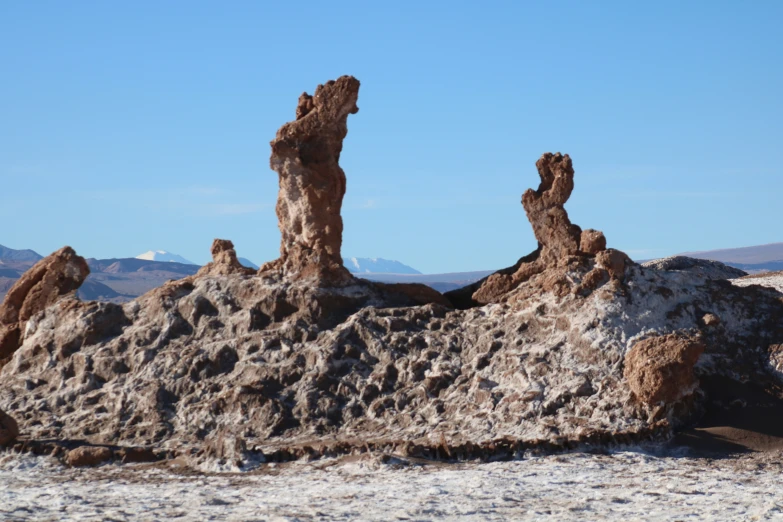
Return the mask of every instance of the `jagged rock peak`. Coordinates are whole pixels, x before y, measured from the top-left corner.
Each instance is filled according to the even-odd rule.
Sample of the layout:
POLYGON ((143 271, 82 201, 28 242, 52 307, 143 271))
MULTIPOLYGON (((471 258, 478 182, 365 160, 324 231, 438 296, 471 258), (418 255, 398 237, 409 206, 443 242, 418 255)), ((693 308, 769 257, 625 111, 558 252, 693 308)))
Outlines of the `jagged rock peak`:
POLYGON ((0 307, 0 369, 23 342, 26 322, 35 314, 43 310, 63 296, 76 291, 91 272, 85 259, 77 255, 71 247, 66 246, 39 261, 20 278, 9 291, 0 307))
POLYGON ((200 269, 197 276, 214 275, 244 274, 247 275, 253 274, 257 271, 243 266, 239 261, 232 241, 223 239, 214 239, 213 243, 210 249, 213 261, 200 269))
POLYGON ((342 264, 341 251, 343 224, 340 212, 346 188, 346 177, 339 163, 343 141, 347 133, 347 116, 358 112, 357 101, 360 82, 352 76, 343 76, 317 87, 313 97, 305 93, 300 96, 296 111, 296 120, 282 125, 271 144, 272 152, 269 166, 279 174, 279 191, 276 209, 281 233, 280 259, 261 266, 260 272, 277 271, 295 279, 315 278, 326 284, 353 280, 342 264))

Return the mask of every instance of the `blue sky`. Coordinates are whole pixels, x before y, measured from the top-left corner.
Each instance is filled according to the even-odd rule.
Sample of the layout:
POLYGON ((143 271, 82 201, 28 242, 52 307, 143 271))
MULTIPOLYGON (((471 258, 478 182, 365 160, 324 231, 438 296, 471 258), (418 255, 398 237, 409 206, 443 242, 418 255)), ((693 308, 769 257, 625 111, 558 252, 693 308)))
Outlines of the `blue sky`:
POLYGON ((639 259, 676 253, 783 241, 780 225, 783 172, 779 155, 783 141, 783 35, 783 1, 547 2, 75 2, 0 2, 0 244, 48 253, 68 243, 86 257, 130 257, 150 249, 165 249, 204 263, 213 237, 232 238, 240 255, 259 263, 278 257, 279 238, 274 211, 278 176, 268 168, 269 143, 279 126, 292 119, 299 94, 341 74, 351 74, 362 80, 358 115, 352 115, 341 161, 349 182, 344 205, 344 256, 395 258, 426 273, 491 269, 507 266, 536 246, 520 202, 521 193, 539 183, 534 163, 544 151, 570 153, 576 170, 576 189, 566 208, 577 225, 604 230, 609 244, 639 259))

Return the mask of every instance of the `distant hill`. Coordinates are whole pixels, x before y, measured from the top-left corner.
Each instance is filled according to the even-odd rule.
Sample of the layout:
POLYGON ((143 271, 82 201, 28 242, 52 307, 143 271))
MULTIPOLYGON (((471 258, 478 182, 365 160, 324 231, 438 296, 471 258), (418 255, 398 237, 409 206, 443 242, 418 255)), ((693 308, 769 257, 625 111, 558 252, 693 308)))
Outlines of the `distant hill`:
POLYGON ((0 245, 0 260, 21 262, 30 261, 34 262, 42 259, 42 256, 32 250, 16 250, 0 245))
POLYGON ((162 262, 172 262, 191 265, 197 265, 181 256, 161 250, 155 251, 151 250, 135 257, 137 259, 162 262))
POLYGON ((178 274, 182 274, 183 276, 195 274, 200 267, 194 264, 189 264, 167 261, 152 261, 135 258, 117 258, 100 260, 91 258, 87 262, 92 272, 102 272, 110 274, 116 274, 136 272, 143 272, 160 271, 178 274))
POLYGON ((259 269, 259 266, 247 259, 242 257, 238 257, 238 260, 243 266, 254 269, 259 269))
POLYGON ((689 252, 681 254, 685 256, 722 262, 730 266, 752 273, 783 270, 783 243, 773 243, 764 245, 707 251, 689 252))
POLYGON ((343 264, 350 272, 358 274, 366 273, 401 274, 422 274, 419 271, 398 261, 388 260, 381 258, 369 258, 343 257, 343 264))
POLYGON ((374 281, 389 283, 421 283, 437 290, 442 293, 448 291, 460 288, 480 280, 495 272, 494 270, 488 270, 484 271, 464 272, 452 273, 430 274, 355 274, 359 277, 374 281))

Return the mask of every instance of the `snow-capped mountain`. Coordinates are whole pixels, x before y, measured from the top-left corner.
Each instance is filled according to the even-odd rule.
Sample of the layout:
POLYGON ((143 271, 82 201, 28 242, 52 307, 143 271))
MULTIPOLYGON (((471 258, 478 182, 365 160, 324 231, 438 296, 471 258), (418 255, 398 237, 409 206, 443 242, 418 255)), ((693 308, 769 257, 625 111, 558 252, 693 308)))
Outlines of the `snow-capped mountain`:
POLYGON ((194 265, 198 264, 184 258, 181 256, 161 250, 153 251, 152 250, 136 256, 136 259, 163 262, 173 262, 177 263, 194 265))
POLYGON ((422 274, 419 271, 398 261, 379 258, 368 258, 346 257, 343 261, 345 267, 352 273, 374 273, 397 274, 422 274))

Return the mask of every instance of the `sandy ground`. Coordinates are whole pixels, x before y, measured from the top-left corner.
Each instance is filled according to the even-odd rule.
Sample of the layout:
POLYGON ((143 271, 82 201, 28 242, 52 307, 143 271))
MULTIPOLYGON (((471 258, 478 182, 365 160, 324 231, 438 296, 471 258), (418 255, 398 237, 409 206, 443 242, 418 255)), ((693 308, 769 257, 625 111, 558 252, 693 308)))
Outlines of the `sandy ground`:
POLYGON ((519 461, 478 464, 425 464, 393 459, 385 463, 378 457, 268 466, 258 473, 206 475, 155 467, 108 465, 93 469, 67 469, 48 457, 0 454, 0 521, 30 520, 330 520, 559 520, 783 520, 783 490, 781 453, 758 453, 721 459, 657 456, 641 452, 621 452, 608 455, 573 454, 531 458, 519 461))

